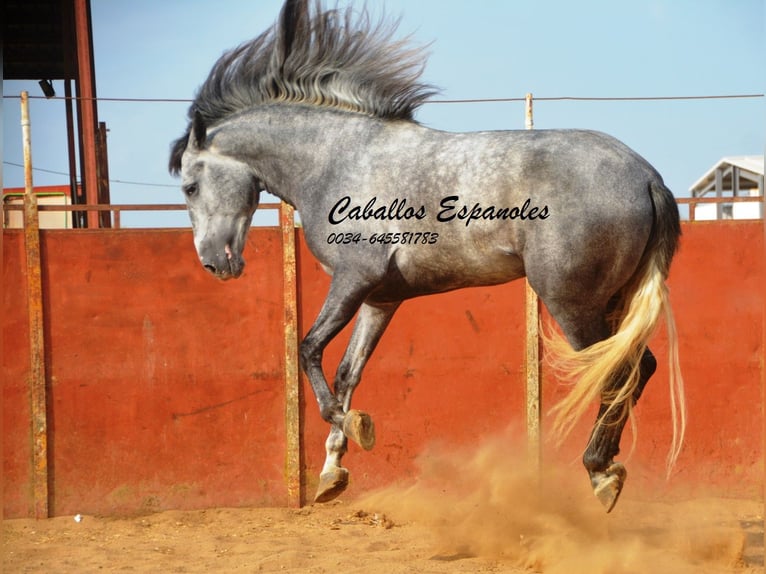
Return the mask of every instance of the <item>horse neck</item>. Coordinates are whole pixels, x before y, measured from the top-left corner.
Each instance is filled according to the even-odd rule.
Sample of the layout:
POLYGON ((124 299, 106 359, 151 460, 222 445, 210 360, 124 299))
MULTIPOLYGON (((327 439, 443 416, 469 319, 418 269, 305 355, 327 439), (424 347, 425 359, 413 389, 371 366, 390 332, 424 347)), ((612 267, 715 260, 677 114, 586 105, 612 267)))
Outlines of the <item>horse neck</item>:
POLYGON ((352 161, 368 144, 371 138, 385 128, 385 122, 362 114, 291 104, 275 104, 259 107, 224 124, 217 139, 223 151, 249 163, 264 181, 270 193, 301 210, 301 198, 304 194, 327 188, 342 170, 337 169, 339 162, 352 161))

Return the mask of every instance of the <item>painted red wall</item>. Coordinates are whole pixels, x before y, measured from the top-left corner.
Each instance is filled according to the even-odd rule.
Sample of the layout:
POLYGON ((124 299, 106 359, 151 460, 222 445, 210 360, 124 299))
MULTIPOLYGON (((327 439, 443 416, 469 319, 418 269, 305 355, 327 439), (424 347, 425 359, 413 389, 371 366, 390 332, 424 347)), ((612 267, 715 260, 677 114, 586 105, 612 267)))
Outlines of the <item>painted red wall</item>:
MULTIPOLYGON (((92 513, 111 514, 163 509, 286 504, 281 249, 278 229, 258 228, 251 233, 245 253, 249 264, 242 279, 221 284, 200 269, 188 230, 46 231, 42 233, 43 279, 49 397, 51 508, 54 514, 92 513)), ((369 364, 353 404, 374 416, 379 441, 369 454, 352 445, 346 461, 351 473, 350 495, 414 475, 417 455, 429 444, 469 445, 512 428, 523 430, 524 394, 523 282, 503 286, 465 290, 403 303, 369 364)), ((701 491, 738 496, 759 495, 762 476, 763 299, 764 295, 763 222, 685 223, 683 243, 670 277, 690 414, 686 445, 672 482, 695 483, 701 491)), ((31 509, 29 408, 26 384, 28 358, 22 234, 13 230, 4 232, 4 361, 3 377, 4 516, 27 516, 31 509)), ((639 443, 629 463, 631 488, 666 489, 662 476, 669 438, 665 336, 661 329, 652 342, 661 366, 638 407, 639 443)), ((304 380, 301 404, 305 495, 312 497, 323 458, 327 427, 319 417, 311 391, 304 380)), ((300 331, 305 334, 321 306, 329 281, 298 236, 298 276, 300 331)), ((547 445, 546 456, 563 460, 575 468, 591 422, 585 420, 559 451, 547 445)), ((350 332, 348 327, 324 353, 328 379, 332 377, 350 332)), ((543 405, 550 405, 561 389, 545 368, 543 405)))
MULTIPOLYGON (((679 350, 687 393, 689 420, 685 449, 679 460, 678 476, 701 485, 717 485, 721 493, 761 495, 763 483, 763 442, 760 435, 763 414, 764 346, 762 333, 766 279, 763 222, 699 222, 686 225, 680 251, 671 272, 669 283, 679 336, 679 350)), ((666 430, 668 409, 666 361, 662 361, 660 377, 652 383, 655 389, 641 414, 642 429, 646 429, 646 438, 641 434, 637 456, 655 466, 664 458, 666 441, 652 435, 655 429, 666 430)), ((655 338, 658 350, 664 350, 666 341, 661 330, 655 338)))
MULTIPOLYGON (((174 231, 51 231, 42 233, 42 245, 51 462, 51 511, 55 514, 128 512, 164 508, 280 504, 286 501, 282 459, 284 441, 281 331, 282 315, 281 274, 250 272, 257 280, 221 283, 200 270, 189 233, 174 231), (272 333, 268 338, 253 337, 253 333, 272 333)), ((29 408, 26 386, 27 336, 21 234, 5 233, 4 304, 4 443, 5 517, 27 515, 31 496, 29 408)), ((281 253, 278 230, 260 230, 251 237, 248 249, 252 260, 275 260, 281 253)))

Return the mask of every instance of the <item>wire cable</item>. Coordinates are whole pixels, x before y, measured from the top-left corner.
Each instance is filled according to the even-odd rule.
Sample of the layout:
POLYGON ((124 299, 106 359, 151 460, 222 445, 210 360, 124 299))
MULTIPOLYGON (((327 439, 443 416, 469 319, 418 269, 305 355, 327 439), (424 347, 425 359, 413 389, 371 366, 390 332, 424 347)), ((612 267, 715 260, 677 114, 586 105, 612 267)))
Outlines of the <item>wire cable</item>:
MULTIPOLYGON (((671 101, 715 100, 732 99, 755 99, 764 97, 763 93, 746 94, 687 95, 667 96, 608 96, 604 97, 588 96, 556 96, 552 97, 540 96, 533 97, 534 102, 555 102, 567 101, 586 102, 590 101, 599 102, 626 102, 671 101)), ((100 102, 157 103, 193 103, 192 99, 162 98, 131 98, 103 97, 89 98, 58 96, 48 98, 43 95, 30 95, 28 99, 53 100, 94 100, 100 102)), ((435 99, 429 100, 424 104, 467 104, 524 102, 526 97, 510 97, 508 98, 478 98, 456 99, 435 99)), ((149 183, 110 179, 110 183, 151 187, 174 188, 178 187, 170 184, 149 183)), ((33 167, 34 171, 70 177, 69 173, 33 167)), ((3 161, 4 165, 24 168, 22 164, 7 161, 3 161)), ((3 99, 20 99, 20 95, 3 95, 3 99)))
MULTIPOLYGON (((593 96, 534 96, 534 101, 595 101, 600 102, 665 101, 700 100, 733 99, 753 99, 762 98, 766 95, 762 93, 751 93, 749 94, 682 95, 658 96, 607 96, 603 97, 593 96)), ((49 98, 43 95, 30 95, 28 99, 53 100, 64 100, 68 99, 75 100, 106 102, 153 103, 192 103, 193 99, 163 98, 147 98, 107 97, 85 98, 74 96, 69 97, 63 96, 56 96, 49 98)), ((435 99, 429 100, 424 104, 451 104, 525 102, 526 97, 509 97, 507 98, 478 98, 456 99, 435 99)), ((3 95, 3 99, 19 99, 20 95, 3 95)))
MULTIPOLYGON (((110 178, 108 182, 129 185, 134 185, 150 187, 157 187, 177 189, 179 185, 153 183, 139 182, 115 179, 110 178)), ((69 177, 70 173, 52 170, 43 168, 33 167, 33 171, 69 177)), ((22 168, 25 166, 15 162, 3 161, 3 165, 5 165, 22 168)))

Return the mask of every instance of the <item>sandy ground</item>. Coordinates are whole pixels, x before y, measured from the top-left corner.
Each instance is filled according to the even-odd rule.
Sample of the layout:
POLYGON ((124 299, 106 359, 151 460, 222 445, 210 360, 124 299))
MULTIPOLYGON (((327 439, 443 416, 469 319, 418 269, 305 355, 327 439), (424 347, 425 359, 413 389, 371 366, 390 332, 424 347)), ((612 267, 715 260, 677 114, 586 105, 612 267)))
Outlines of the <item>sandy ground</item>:
POLYGON ((129 518, 83 517, 78 523, 71 516, 39 521, 24 519, 4 521, 4 573, 160 572, 164 573, 269 572, 397 574, 402 573, 501 573, 544 572, 548 574, 713 574, 763 572, 763 502, 710 498, 668 502, 631 500, 625 493, 612 514, 606 515, 590 492, 568 472, 550 472, 539 482, 518 469, 525 466, 504 456, 500 446, 488 445, 471 454, 432 452, 422 460, 420 479, 412 485, 387 488, 352 501, 344 500, 297 509, 213 509, 197 511, 171 511, 129 518))

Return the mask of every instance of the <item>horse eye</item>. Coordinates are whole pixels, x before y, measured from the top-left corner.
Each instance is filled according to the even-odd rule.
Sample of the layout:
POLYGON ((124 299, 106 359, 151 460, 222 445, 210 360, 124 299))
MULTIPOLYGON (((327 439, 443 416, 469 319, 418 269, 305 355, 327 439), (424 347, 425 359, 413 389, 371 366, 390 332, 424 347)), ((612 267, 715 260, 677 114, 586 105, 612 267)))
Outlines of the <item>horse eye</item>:
POLYGON ((183 192, 186 196, 191 198, 193 196, 197 193, 198 189, 198 185, 195 183, 189 183, 191 184, 184 185, 182 189, 183 189, 183 192))

